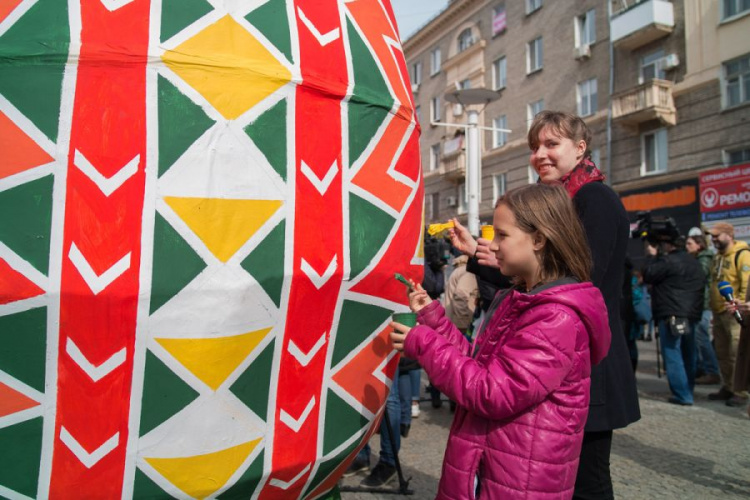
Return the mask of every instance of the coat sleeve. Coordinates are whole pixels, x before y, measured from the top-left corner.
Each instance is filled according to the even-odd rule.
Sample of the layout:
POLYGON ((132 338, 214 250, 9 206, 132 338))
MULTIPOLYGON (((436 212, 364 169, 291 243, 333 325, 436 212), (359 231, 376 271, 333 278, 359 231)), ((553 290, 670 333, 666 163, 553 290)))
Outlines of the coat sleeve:
POLYGON ((424 325, 439 336, 445 339, 452 345, 462 353, 468 355, 470 351, 470 345, 466 338, 450 320, 446 317, 445 310, 439 301, 435 300, 418 312, 417 316, 418 326, 412 329, 408 337, 411 337, 415 330, 423 328, 419 325, 424 325))
POLYGON ((566 308, 559 306, 551 306, 538 313, 537 321, 522 330, 507 333, 512 336, 506 343, 494 351, 491 358, 481 363, 455 347, 449 340, 427 326, 417 327, 407 337, 405 344, 405 353, 410 357, 417 359, 428 374, 432 383, 442 392, 472 413, 493 420, 501 420, 515 415, 541 402, 559 387, 573 366, 576 338, 583 326, 577 316, 566 308))
POLYGON ((600 183, 594 182, 582 187, 573 199, 580 219, 589 244, 593 263, 591 280, 597 288, 601 288, 606 272, 609 268, 610 259, 616 254, 615 247, 618 240, 618 231, 620 227, 613 219, 616 207, 610 209, 613 205, 613 201, 607 187, 600 183))
POLYGON ((748 279, 750 279, 750 251, 744 251, 740 253, 737 264, 737 276, 740 284, 739 289, 735 293, 735 297, 741 300, 741 298, 746 297, 748 288, 748 279))
POLYGON ((668 264, 664 258, 658 257, 656 258, 648 258, 645 266, 643 270, 643 281, 648 284, 656 285, 663 281, 668 275, 668 264))

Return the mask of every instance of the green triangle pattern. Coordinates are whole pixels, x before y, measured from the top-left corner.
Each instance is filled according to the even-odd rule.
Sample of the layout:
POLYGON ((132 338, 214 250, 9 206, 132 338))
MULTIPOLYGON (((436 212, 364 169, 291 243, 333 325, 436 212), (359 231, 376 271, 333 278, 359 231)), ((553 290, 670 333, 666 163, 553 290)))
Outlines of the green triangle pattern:
POLYGON ((161 41, 164 42, 197 20, 213 10, 212 5, 204 0, 163 0, 162 6, 161 25, 161 41))
POLYGON ((332 357, 331 366, 334 367, 354 349, 358 346, 388 319, 392 315, 392 310, 349 300, 343 302, 336 336, 334 350, 332 357))
POLYGON ((208 117, 200 106, 196 104, 181 92, 165 78, 160 75, 158 81, 158 118, 159 152, 159 176, 163 175, 184 152, 215 123, 208 117))
POLYGON ((172 298, 206 268, 207 264, 202 260, 182 237, 160 214, 156 212, 152 277, 152 292, 149 312, 153 313, 172 298))
POLYGON ((287 99, 283 99, 266 111, 253 122, 243 129, 265 156, 271 165, 285 182, 287 178, 287 136, 286 132, 287 116, 287 99))
POLYGON ((270 0, 244 17, 248 21, 257 29, 286 57, 289 62, 293 62, 291 38, 285 0, 270 0))
POLYGON ((0 361, 0 370, 44 394, 45 388, 46 360, 46 339, 47 313, 46 306, 0 317, 0 361))
POLYGON ((281 221, 269 234, 241 263, 242 267, 255 278, 264 290, 279 308, 284 277, 285 222, 281 221))
POLYGON ((363 428, 369 421, 366 417, 352 407, 337 395, 333 391, 329 390, 326 405, 326 411, 325 432, 323 442, 323 456, 327 455, 363 428))
POLYGON ((177 413, 198 397, 199 393, 181 379, 155 355, 151 351, 147 351, 146 358, 142 404, 142 412, 140 420, 140 435, 143 436, 177 413))
POLYGON ((41 416, 27 421, 0 429, 0 485, 31 498, 36 498, 40 470, 43 426, 43 420, 41 416))
POLYGON ((0 240, 18 255, 26 260, 39 271, 46 275, 49 267, 51 223, 52 219, 52 198, 54 182, 54 177, 50 175, 9 189, 0 193, 0 240))
POLYGON ((263 450, 255 459, 249 468, 242 475, 234 485, 228 489, 218 497, 221 500, 243 500, 251 498, 259 483, 263 476, 264 454, 263 450))
POLYGON ((349 233, 351 278, 355 278, 365 269, 385 243, 395 223, 395 219, 369 202, 350 192, 350 214, 349 233))
MULTIPOLYGON (((322 482, 326 480, 335 469, 348 457, 352 454, 357 447, 361 444, 361 440, 355 441, 343 451, 330 460, 322 462, 318 467, 314 477, 310 483, 310 485, 303 495, 302 497, 304 498, 310 493, 319 487, 322 482)), ((332 496, 328 495, 320 498, 332 498, 332 496)), ((333 498, 336 498, 334 493, 333 498)))
POLYGON ((271 379, 274 355, 274 348, 275 342, 271 342, 238 378, 230 387, 230 391, 244 404, 258 416, 265 421, 267 417, 269 396, 271 385, 271 379))
POLYGON ((133 494, 132 498, 137 499, 151 499, 168 498, 167 494, 159 485, 154 482, 144 473, 139 469, 136 468, 134 481, 133 494))
POLYGON ((68 2, 56 0, 38 0, 0 39, 0 93, 6 98, 53 142, 57 141, 62 89, 62 81, 69 48, 68 2))
POLYGON ((349 152, 349 161, 350 165, 354 164, 366 148, 392 109, 394 102, 387 85, 369 49, 350 22, 347 22, 351 52, 354 83, 353 94, 348 104, 349 152))

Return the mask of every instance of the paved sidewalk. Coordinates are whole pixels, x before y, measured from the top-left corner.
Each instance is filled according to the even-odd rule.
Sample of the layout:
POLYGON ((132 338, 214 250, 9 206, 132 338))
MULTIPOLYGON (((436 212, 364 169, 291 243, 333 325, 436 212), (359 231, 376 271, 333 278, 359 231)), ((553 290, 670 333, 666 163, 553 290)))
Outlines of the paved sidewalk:
MULTIPOLYGON (((719 386, 696 386, 696 404, 692 407, 681 407, 665 402, 670 395, 665 376, 657 377, 656 342, 639 342, 640 360, 637 376, 642 414, 641 420, 625 429, 616 431, 613 439, 612 472, 616 498, 625 499, 745 499, 750 498, 750 421, 744 408, 730 408, 719 402, 707 401, 707 393, 717 390, 719 386)), ((402 440, 401 460, 405 476, 412 479, 409 485, 414 492, 412 499, 433 499, 436 493, 444 449, 452 417, 447 402, 439 409, 434 409, 428 401, 421 403, 422 415, 414 421, 408 438, 402 440)), ((343 492, 342 499, 349 500, 395 499, 399 495, 343 492)), ((343 479, 341 485, 357 486, 364 474, 343 479)), ((372 439, 374 467, 378 455, 379 437, 372 439)))

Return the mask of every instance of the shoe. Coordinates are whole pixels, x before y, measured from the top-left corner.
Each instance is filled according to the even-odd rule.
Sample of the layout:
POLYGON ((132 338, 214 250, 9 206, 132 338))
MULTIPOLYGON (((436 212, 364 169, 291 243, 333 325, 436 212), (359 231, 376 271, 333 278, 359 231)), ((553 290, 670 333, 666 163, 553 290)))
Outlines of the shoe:
POLYGON ((396 470, 395 466, 388 465, 380 461, 372 470, 366 478, 362 480, 361 485, 367 487, 376 488, 384 486, 394 479, 396 476, 396 470))
POLYGON ((747 397, 743 397, 736 395, 734 395, 725 402, 726 405, 732 407, 740 407, 745 405, 749 402, 747 397))
POLYGON ((734 395, 733 392, 722 386, 718 392, 712 393, 708 395, 708 399, 714 401, 726 401, 730 399, 734 395))
POLYGON ((686 402, 679 399, 676 397, 672 396, 668 398, 668 402, 672 404, 674 404, 682 406, 691 406, 694 404, 691 402, 686 402))
POLYGON ((407 438, 410 430, 410 424, 401 424, 400 427, 400 434, 403 438, 407 438))
POLYGON ((719 375, 714 373, 708 373, 695 379, 695 384, 700 385, 715 385, 720 383, 721 379, 719 375))
POLYGON ((653 341, 653 336, 650 334, 648 334, 645 339, 645 341, 649 342, 653 341))
POLYGON ((431 404, 433 408, 437 409, 441 407, 442 406, 442 402, 440 394, 440 392, 430 387, 429 390, 431 397, 431 404))
POLYGON ((416 403, 412 403, 411 410, 411 417, 414 418, 419 418, 420 412, 421 414, 419 404, 415 402, 416 403))
POLYGON ((354 475, 360 472, 365 471, 369 469, 369 460, 361 459, 358 456, 350 465, 344 473, 342 477, 349 477, 354 475))

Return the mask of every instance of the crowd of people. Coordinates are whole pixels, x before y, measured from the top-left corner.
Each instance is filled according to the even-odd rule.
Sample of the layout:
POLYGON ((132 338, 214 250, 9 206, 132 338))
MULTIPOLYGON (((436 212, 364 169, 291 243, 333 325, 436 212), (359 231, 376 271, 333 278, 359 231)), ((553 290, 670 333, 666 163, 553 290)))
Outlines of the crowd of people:
MULTIPOLYGON (((535 117, 529 132, 530 162, 539 175, 539 183, 512 190, 497 200, 493 216, 494 239, 476 238, 454 218, 448 241, 429 237, 425 243, 425 275, 423 283, 411 283, 409 305, 417 316, 416 327, 393 322, 392 344, 402 353, 397 395, 389 397, 388 412, 395 436, 386 437, 381 426, 381 449, 409 433, 412 418, 419 418, 420 369, 429 377, 432 403, 439 406, 441 392, 449 399, 455 414, 444 458, 437 498, 543 498, 614 499, 610 469, 610 455, 613 431, 641 419, 635 380, 637 353, 636 340, 658 335, 674 405, 692 405, 694 383, 722 384, 709 398, 734 406, 746 403, 750 366, 750 319, 747 334, 737 320, 743 314, 750 316, 750 303, 727 299, 718 289, 726 282, 744 299, 750 272, 750 247, 735 240, 732 226, 716 223, 708 232, 715 250, 711 252, 702 233, 687 238, 645 238, 645 263, 636 270, 626 255, 631 232, 629 218, 617 194, 603 182, 605 178, 590 159, 590 132, 580 117, 546 110, 535 117)), ((395 477, 391 451, 381 451, 380 460, 361 484, 377 488, 395 477)), ((348 473, 369 469, 369 457, 354 461, 348 473)))

